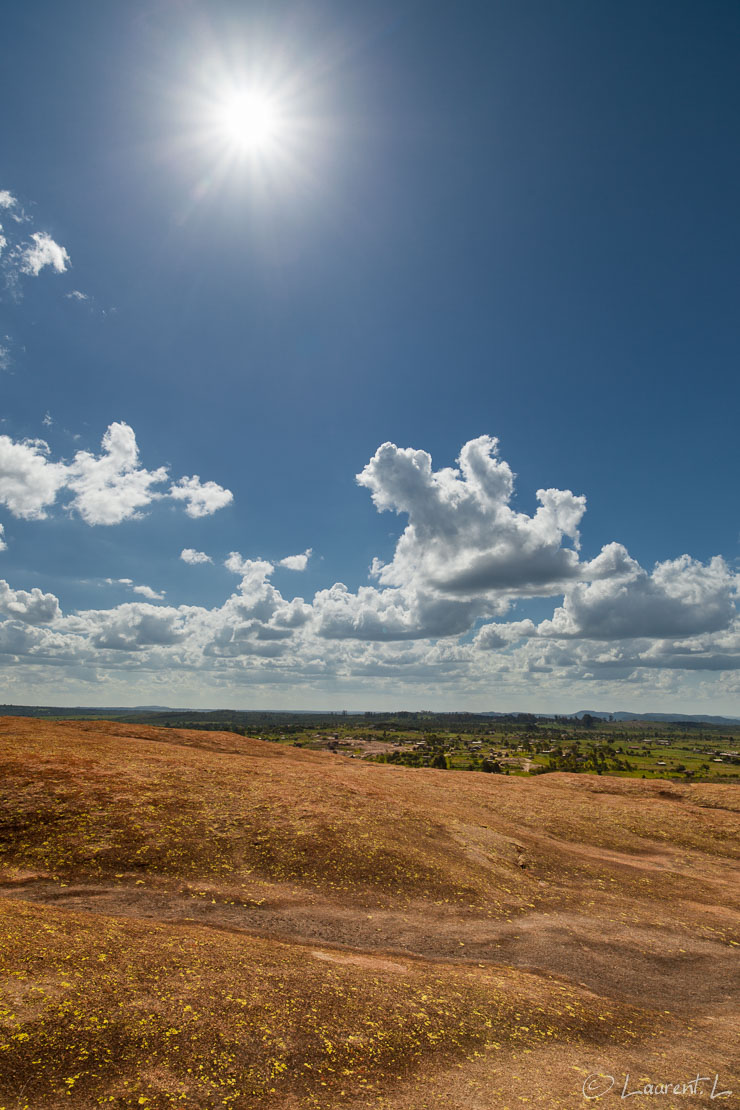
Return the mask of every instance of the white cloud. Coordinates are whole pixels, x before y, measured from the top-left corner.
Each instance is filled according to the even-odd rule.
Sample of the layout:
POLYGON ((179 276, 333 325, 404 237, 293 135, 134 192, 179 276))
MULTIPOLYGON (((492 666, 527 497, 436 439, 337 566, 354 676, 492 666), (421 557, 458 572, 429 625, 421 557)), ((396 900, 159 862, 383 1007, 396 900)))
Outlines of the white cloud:
MULTIPOLYGON (((552 699, 587 698, 597 688, 617 696, 622 686, 669 690, 662 677, 670 673, 720 675, 740 666, 740 623, 724 631, 678 641, 622 640, 611 643, 537 636, 533 622, 526 620, 484 627, 471 644, 450 636, 436 641, 389 640, 390 614, 382 609, 380 595, 398 591, 375 591, 374 604, 380 615, 380 638, 322 637, 320 623, 328 614, 319 594, 312 605, 299 598, 287 599, 268 581, 273 569, 269 562, 233 554, 230 569, 245 572, 235 592, 216 608, 156 605, 135 601, 107 610, 91 610, 61 617, 55 600, 36 616, 52 619, 49 629, 22 633, 22 614, 30 615, 23 591, 12 591, 13 618, 0 627, 0 650, 17 658, 69 666, 94 668, 97 673, 112 675, 124 667, 129 675, 160 675, 163 682, 178 683, 197 670, 213 686, 238 688, 260 684, 308 690, 365 689, 365 701, 377 691, 377 679, 383 679, 382 689, 403 698, 423 696, 425 705, 438 697, 476 699, 487 708, 507 691, 518 700, 538 695, 552 709, 552 699)), ((337 585, 330 591, 343 609, 352 609, 352 593, 337 585)), ((408 618, 401 604, 394 618, 403 633, 408 618)), ((367 598, 360 598, 355 607, 361 613, 371 610, 367 598)), ((376 629, 365 627, 362 634, 375 637, 376 629)))
POLYGON ((54 241, 49 233, 44 231, 33 231, 25 238, 27 225, 31 222, 16 198, 6 189, 0 189, 0 212, 7 213, 10 222, 0 226, 0 269, 6 286, 15 301, 20 297, 20 274, 37 278, 42 270, 49 269, 58 274, 66 273, 70 262, 69 252, 59 243, 54 241))
POLYGON ((258 559, 254 560, 245 558, 239 553, 234 551, 230 553, 224 563, 225 567, 232 572, 251 580, 258 578, 262 579, 268 577, 274 570, 274 565, 265 560, 258 559))
POLYGON ((198 479, 184 478, 188 492, 171 494, 155 488, 169 480, 168 468, 163 466, 151 471, 140 465, 138 447, 133 429, 124 422, 110 424, 102 440, 102 453, 98 455, 85 451, 78 451, 71 462, 49 462, 49 445, 43 440, 13 441, 9 436, 0 436, 0 500, 14 515, 30 519, 43 519, 59 494, 65 490, 72 494, 65 506, 91 525, 111 525, 142 517, 141 511, 154 501, 168 496, 190 499, 185 512, 199 517, 232 500, 231 492, 209 482, 201 485, 198 479))
POLYGON ((562 584, 579 576, 578 525, 585 510, 585 497, 553 488, 536 491, 541 506, 532 517, 510 508, 515 478, 507 462, 498 459, 498 440, 483 435, 463 446, 458 459, 459 469, 447 468, 434 472, 429 453, 384 443, 356 479, 370 491, 376 508, 407 514, 408 523, 396 546, 393 560, 386 566, 375 560, 372 572, 382 585, 414 587, 450 597, 517 596, 555 594, 562 584), (569 539, 573 547, 562 546, 569 539))
POLYGON ((518 640, 536 635, 536 627, 530 618, 515 622, 509 622, 504 624, 492 623, 484 625, 475 636, 473 642, 476 648, 483 650, 493 650, 506 647, 518 640))
MULTIPOLYGON (((340 582, 315 594, 308 619, 314 634, 323 640, 385 642, 447 638, 467 633, 479 620, 503 615, 516 597, 565 593, 565 605, 537 630, 531 620, 487 625, 475 636, 475 649, 506 653, 521 638, 576 637, 595 634, 573 623, 573 608, 579 598, 610 597, 629 581, 645 579, 645 573, 620 544, 608 544, 594 560, 580 562, 576 549, 585 500, 564 490, 539 490, 540 509, 532 516, 512 511, 508 503, 513 491, 513 477, 507 464, 495 459, 495 441, 484 437, 465 446, 460 456, 460 471, 433 471, 428 454, 384 446, 360 475, 360 484, 369 486, 379 510, 394 506, 410 516, 389 567, 374 567, 381 586, 364 586, 353 592, 340 582), (564 537, 573 542, 573 548, 562 547, 564 537)), ((232 552, 224 565, 243 578, 242 594, 252 593, 251 583, 256 583, 263 606, 270 603, 272 610, 259 616, 266 621, 283 598, 268 582, 274 565, 232 552)), ((704 612, 698 627, 718 628, 732 609, 727 582, 723 582, 724 602, 713 607, 706 592, 699 591, 698 609, 704 612)), ((679 620, 673 625, 655 624, 654 635, 669 627, 679 631, 687 625, 679 620)), ((304 565, 304 557, 287 557, 279 566, 304 565)), ((634 603, 645 621, 648 609, 642 597, 634 603)), ((545 665, 529 660, 528 667, 545 665)))
POLYGON ((618 575, 588 584, 577 583, 567 588, 562 607, 556 609, 552 619, 542 622, 539 627, 540 635, 609 640, 628 638, 677 638, 721 630, 731 624, 735 611, 734 600, 737 580, 719 555, 705 565, 685 555, 675 560, 658 563, 651 575, 627 556, 618 575))
POLYGON ((72 299, 81 302, 88 301, 90 296, 76 289, 69 292, 65 295, 67 299, 72 299))
POLYGON ((102 440, 102 454, 97 457, 86 451, 79 451, 67 470, 66 485, 75 495, 70 504, 88 524, 112 525, 141 515, 139 511, 160 496, 152 487, 167 480, 167 467, 161 467, 154 471, 149 471, 139 466, 139 454, 133 429, 125 423, 115 423, 110 425, 102 440))
POLYGON ((67 250, 58 244, 46 232, 33 232, 30 237, 33 241, 33 245, 24 248, 20 253, 20 270, 25 274, 37 276, 45 266, 49 266, 58 273, 64 273, 70 260, 67 250))
POLYGON ((370 572, 381 588, 363 587, 354 594, 340 584, 316 594, 314 605, 321 634, 326 637, 377 640, 405 640, 458 635, 468 631, 477 620, 504 614, 515 597, 550 596, 562 592, 564 584, 584 574, 577 552, 579 540, 578 525, 585 510, 585 498, 557 489, 538 490, 540 506, 532 517, 511 509, 515 478, 507 462, 498 459, 498 440, 485 435, 464 445, 458 459, 459 469, 445 468, 434 472, 430 454, 388 443, 381 446, 356 480, 370 490, 376 508, 406 514, 409 521, 396 545, 392 561, 385 565, 375 558, 370 572))
MULTIPOLYGON (((620 544, 607 544, 596 558, 581 562, 576 548, 583 501, 566 491, 540 491, 540 509, 531 516, 510 509, 513 479, 508 465, 496 459, 491 440, 477 441, 462 450, 459 470, 433 471, 427 455, 391 447, 386 458, 366 475, 379 508, 403 506, 410 517, 386 574, 381 566, 376 583, 353 590, 338 582, 310 598, 284 596, 273 584, 274 563, 232 552, 224 565, 238 577, 238 584, 223 603, 211 608, 162 604, 163 594, 127 579, 115 580, 140 597, 117 607, 61 615, 55 595, 9 589, 0 594, 0 649, 11 668, 55 666, 55 674, 123 675, 130 683, 151 682, 187 690, 194 674, 207 675, 208 688, 231 690, 236 700, 245 687, 262 691, 255 703, 266 703, 273 688, 293 689, 294 703, 317 704, 354 690, 361 705, 383 691, 396 704, 452 704, 525 707, 537 696, 544 709, 604 696, 603 704, 636 706, 621 699, 657 691, 662 705, 683 689, 708 699, 713 690, 732 698, 731 673, 740 673, 740 622, 736 616, 737 576, 720 557, 703 564, 686 556, 644 570, 620 544), (531 619, 504 620, 512 601, 532 594, 553 596, 552 617, 536 625, 531 619), (452 564, 444 578, 444 555, 449 549, 452 564), (514 551, 520 550, 521 568, 515 568, 514 551)), ((106 461, 114 477, 141 471, 133 432, 122 424, 105 445, 101 459, 81 453, 87 462, 106 461)), ((48 462, 45 444, 16 444, 24 464, 75 466, 48 462)), ((211 560, 205 553, 186 547, 179 557, 193 565, 211 560)), ((112 485, 95 470, 94 488, 112 485)), ((43 513, 51 492, 36 502, 34 511, 43 513)), ((126 500, 126 513, 140 511, 126 500)))
POLYGON ((212 562, 212 558, 205 553, 192 548, 184 548, 180 554, 180 559, 190 565, 194 565, 212 562))
POLYGON ((11 224, 0 226, 0 270, 6 287, 15 300, 20 297, 19 275, 37 277, 46 267, 59 274, 66 272, 70 262, 70 257, 65 247, 59 244, 45 231, 32 231, 29 238, 24 238, 26 225, 31 222, 16 199, 8 190, 2 189, 0 193, 0 211, 6 212, 11 224))
POLYGON ((131 588, 132 592, 141 596, 151 601, 160 601, 164 599, 166 591, 157 591, 147 585, 136 585, 131 578, 126 577, 115 579, 109 577, 102 580, 109 585, 122 585, 131 588))
POLYGON ((184 634, 184 623, 187 617, 187 609, 151 605, 143 602, 128 602, 109 610, 94 610, 82 611, 66 620, 65 627, 68 632, 68 639, 75 639, 96 652, 104 649, 116 652, 140 652, 146 649, 158 650, 171 648, 182 641, 184 634))
POLYGON ((286 557, 280 560, 278 564, 280 566, 295 571, 305 571, 309 559, 312 553, 312 549, 308 548, 304 553, 286 557))
POLYGON ((199 518, 213 513, 230 503, 233 499, 233 493, 212 481, 201 483, 199 476, 195 475, 191 477, 183 477, 171 486, 169 494, 173 499, 186 501, 186 514, 193 518, 199 518))
POLYGON ((496 610, 496 603, 483 604, 475 600, 457 600, 417 591, 412 588, 388 588, 380 590, 373 587, 361 587, 355 594, 342 583, 337 583, 329 589, 318 591, 313 602, 320 635, 330 639, 350 639, 383 641, 417 639, 457 635, 467 632, 483 609, 488 616, 496 610))
POLYGON ((210 611, 207 623, 209 639, 203 650, 209 655, 231 657, 253 654, 272 658, 284 653, 286 645, 278 646, 278 641, 286 641, 306 625, 312 614, 311 606, 298 597, 288 601, 268 580, 274 570, 274 565, 265 560, 243 558, 238 552, 232 552, 223 565, 242 577, 238 589, 219 609, 210 611), (265 641, 273 644, 269 649, 263 645, 265 641))
POLYGON ((3 434, 0 438, 0 503, 6 506, 15 516, 27 519, 43 519, 47 515, 46 510, 54 501, 66 482, 65 464, 49 462, 47 458, 49 451, 48 445, 43 440, 25 440, 17 442, 3 434))
POLYGON ((149 600, 155 600, 159 601, 164 599, 165 591, 158 592, 147 585, 135 585, 133 588, 133 592, 142 596, 149 600))
POLYGON ((0 551, 7 550, 7 543, 4 537, 4 525, 0 524, 0 551))
POLYGON ((51 593, 44 593, 36 587, 30 591, 12 589, 5 580, 0 580, 0 612, 6 616, 32 625, 45 624, 53 621, 60 615, 59 600, 51 593))

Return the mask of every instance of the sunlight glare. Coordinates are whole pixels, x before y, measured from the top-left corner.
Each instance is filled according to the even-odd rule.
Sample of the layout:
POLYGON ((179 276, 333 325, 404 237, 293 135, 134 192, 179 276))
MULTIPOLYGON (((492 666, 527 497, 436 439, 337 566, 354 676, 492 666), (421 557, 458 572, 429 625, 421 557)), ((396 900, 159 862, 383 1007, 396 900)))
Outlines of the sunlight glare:
POLYGON ((216 113, 216 121, 219 132, 225 141, 234 151, 245 154, 250 153, 261 154, 266 152, 277 143, 281 135, 282 123, 280 112, 276 103, 268 95, 256 91, 234 93, 219 104, 216 113))

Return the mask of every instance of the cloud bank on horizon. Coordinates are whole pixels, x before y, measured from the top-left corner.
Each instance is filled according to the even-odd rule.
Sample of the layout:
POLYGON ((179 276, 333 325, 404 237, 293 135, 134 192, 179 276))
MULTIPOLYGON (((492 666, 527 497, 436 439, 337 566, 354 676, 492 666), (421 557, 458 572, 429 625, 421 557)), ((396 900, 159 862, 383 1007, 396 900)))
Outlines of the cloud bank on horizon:
MULTIPOLYGON (((494 700, 500 690, 524 691, 531 682, 554 693, 602 682, 607 690, 671 689, 675 675, 700 674, 735 691, 740 663, 740 625, 736 605, 740 578, 720 555, 703 564, 687 555, 643 569, 621 544, 610 541, 593 560, 580 558, 578 529, 586 510, 586 499, 567 490, 540 489, 532 516, 513 508, 514 475, 493 437, 485 435, 464 444, 455 466, 435 470, 429 453, 384 442, 356 478, 380 512, 395 512, 407 520, 388 564, 374 558, 368 584, 353 591, 339 581, 310 597, 286 596, 271 581, 277 569, 305 572, 312 549, 274 561, 230 552, 222 565, 240 581, 220 605, 164 604, 164 591, 118 579, 142 599, 66 613, 54 593, 0 584, 0 653, 6 668, 31 683, 49 668, 82 682, 185 689, 194 679, 223 692, 320 689, 332 694, 354 689, 370 701, 380 679, 402 698, 445 686, 460 703, 474 697, 494 700), (548 619, 507 619, 518 603, 535 598, 558 601, 548 619)), ((0 501, 11 515, 44 523, 57 501, 86 524, 110 526, 142 517, 143 511, 168 498, 180 501, 193 519, 209 515, 233 500, 230 490, 195 477, 170 481, 166 466, 150 471, 141 465, 133 429, 114 422, 104 436, 100 455, 80 450, 70 462, 50 460, 44 443, 0 437, 0 501)), ((192 547, 171 556, 205 573, 214 556, 192 547)))

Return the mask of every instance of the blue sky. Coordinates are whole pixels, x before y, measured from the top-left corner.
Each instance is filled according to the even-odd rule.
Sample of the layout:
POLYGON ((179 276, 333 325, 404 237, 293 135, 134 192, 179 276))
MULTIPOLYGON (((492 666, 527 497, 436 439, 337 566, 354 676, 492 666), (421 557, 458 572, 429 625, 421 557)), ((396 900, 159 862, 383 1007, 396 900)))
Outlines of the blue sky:
POLYGON ((738 377, 740 14, 734 2, 524 2, 398 3, 40 2, 9 2, 4 11, 0 61, 3 113, 0 176, 1 523, 0 654, 6 702, 272 707, 534 709, 627 708, 740 714, 738 586, 738 377), (242 114, 246 96, 268 110, 268 138, 257 141, 242 114))

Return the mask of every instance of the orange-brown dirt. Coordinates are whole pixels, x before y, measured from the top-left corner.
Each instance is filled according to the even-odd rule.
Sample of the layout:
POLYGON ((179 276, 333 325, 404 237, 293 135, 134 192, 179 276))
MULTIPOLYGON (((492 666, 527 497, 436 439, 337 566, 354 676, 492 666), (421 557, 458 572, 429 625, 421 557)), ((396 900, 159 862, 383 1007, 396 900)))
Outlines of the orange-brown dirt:
POLYGON ((100 723, 1 718, 0 741, 0 1110, 113 1107, 352 1108, 487 1110, 520 1107, 740 1105, 738 1056, 740 940, 740 795, 735 787, 557 774, 528 779, 374 764, 222 734, 100 723))

